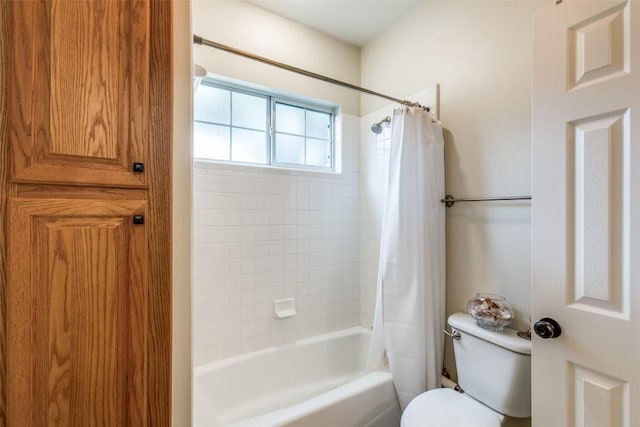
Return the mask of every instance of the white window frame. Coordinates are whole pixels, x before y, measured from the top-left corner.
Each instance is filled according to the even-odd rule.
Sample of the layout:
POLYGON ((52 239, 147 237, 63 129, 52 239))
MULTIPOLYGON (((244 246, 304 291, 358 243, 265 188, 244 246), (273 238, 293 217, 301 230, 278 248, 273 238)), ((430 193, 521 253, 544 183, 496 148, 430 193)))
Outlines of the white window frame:
MULTIPOLYGON (((336 138, 335 131, 336 119, 339 107, 319 102, 305 98, 285 95, 264 89, 256 89, 239 84, 223 81, 208 77, 203 79, 199 84, 259 97, 267 99, 266 125, 267 163, 251 163, 227 160, 197 157, 194 160, 201 161, 239 165, 248 165, 265 167, 335 172, 336 166, 336 138), (277 141, 275 127, 277 119, 276 112, 276 107, 278 103, 330 115, 329 143, 330 147, 330 166, 326 167, 293 163, 276 162, 277 141)), ((225 124, 193 119, 196 122, 230 127, 230 148, 232 152, 233 136, 233 122, 231 117, 229 125, 225 124)), ((305 151, 306 149, 306 125, 305 128, 305 135, 297 135, 305 138, 305 151)), ((233 104, 231 100, 231 116, 233 118, 233 104)), ((312 139, 323 140, 322 138, 310 138, 312 139)), ((239 130, 245 128, 236 126, 239 130)))
MULTIPOLYGON (((336 114, 335 109, 289 98, 274 96, 271 99, 271 113, 270 117, 271 123, 270 141, 271 151, 271 165, 277 167, 296 168, 300 168, 312 170, 320 170, 324 171, 331 170, 335 170, 335 118, 336 114), (276 161, 277 141, 275 127, 277 121, 276 106, 278 103, 300 108, 316 112, 330 114, 330 128, 329 132, 330 138, 330 166, 326 167, 309 165, 302 165, 294 163, 285 163, 276 161)), ((306 122, 305 125, 305 135, 296 135, 305 137, 305 159, 306 157, 306 122)), ((312 139, 323 140, 319 138, 310 138, 312 139)))

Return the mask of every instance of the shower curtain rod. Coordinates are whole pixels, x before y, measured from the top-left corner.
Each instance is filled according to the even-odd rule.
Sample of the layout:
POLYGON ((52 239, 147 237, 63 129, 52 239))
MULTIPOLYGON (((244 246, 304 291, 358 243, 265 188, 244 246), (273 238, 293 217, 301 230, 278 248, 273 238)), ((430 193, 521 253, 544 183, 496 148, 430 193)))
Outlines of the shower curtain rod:
POLYGON ((257 61, 289 71, 336 85, 364 93, 400 103, 402 105, 413 107, 420 107, 430 112, 429 107, 425 107, 418 103, 400 99, 364 88, 358 86, 300 68, 283 63, 226 45, 206 39, 200 36, 194 34, 193 39, 193 43, 217 49, 240 56, 257 61))

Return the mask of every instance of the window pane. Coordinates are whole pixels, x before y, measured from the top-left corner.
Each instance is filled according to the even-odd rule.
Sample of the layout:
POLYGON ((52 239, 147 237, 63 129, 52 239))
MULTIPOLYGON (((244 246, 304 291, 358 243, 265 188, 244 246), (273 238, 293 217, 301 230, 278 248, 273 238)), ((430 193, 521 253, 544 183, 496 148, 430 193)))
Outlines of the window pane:
POLYGON ((202 84, 201 84, 195 94, 194 99, 194 118, 195 120, 221 124, 230 124, 230 91, 202 84))
POLYGON ((306 110, 306 136, 316 138, 327 139, 331 139, 331 128, 330 123, 331 116, 330 114, 316 111, 306 110))
POLYGON ((275 148, 276 156, 276 163, 287 163, 304 165, 305 157, 304 137, 293 136, 284 134, 276 134, 275 148))
POLYGON ((276 106, 276 131, 290 133, 298 135, 304 135, 305 131, 305 110, 302 108, 291 106, 285 104, 277 103, 276 106))
POLYGON ((323 107, 288 98, 272 98, 272 94, 247 88, 246 93, 243 89, 206 79, 194 95, 194 152, 195 158, 267 165, 271 164, 330 169, 333 163, 333 125, 334 115, 323 107))
POLYGON ((233 128, 232 147, 232 160, 238 162, 267 164, 266 133, 263 131, 256 131, 233 128))
POLYGON ((306 165, 331 168, 331 146, 330 142, 325 140, 307 139, 306 142, 306 165))
POLYGON ((225 160, 230 160, 230 135, 229 128, 225 126, 212 125, 196 122, 194 124, 194 158, 225 160))
POLYGON ((267 101, 265 98, 241 93, 234 92, 232 95, 232 113, 233 117, 232 126, 237 126, 265 131, 267 123, 267 101))

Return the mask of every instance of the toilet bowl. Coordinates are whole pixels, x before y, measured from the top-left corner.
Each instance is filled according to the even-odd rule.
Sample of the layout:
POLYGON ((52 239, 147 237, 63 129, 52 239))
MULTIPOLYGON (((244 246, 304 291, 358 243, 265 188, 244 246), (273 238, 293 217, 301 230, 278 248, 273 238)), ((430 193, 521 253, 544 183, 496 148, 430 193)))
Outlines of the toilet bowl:
POLYGON ((502 427, 510 417, 519 418, 527 418, 531 416, 530 365, 531 342, 518 336, 516 331, 506 328, 502 333, 480 328, 470 316, 464 313, 457 313, 449 317, 448 322, 452 329, 452 334, 460 337, 454 340, 454 351, 459 382, 464 393, 445 388, 430 390, 414 398, 404 410, 401 420, 401 427, 502 427))

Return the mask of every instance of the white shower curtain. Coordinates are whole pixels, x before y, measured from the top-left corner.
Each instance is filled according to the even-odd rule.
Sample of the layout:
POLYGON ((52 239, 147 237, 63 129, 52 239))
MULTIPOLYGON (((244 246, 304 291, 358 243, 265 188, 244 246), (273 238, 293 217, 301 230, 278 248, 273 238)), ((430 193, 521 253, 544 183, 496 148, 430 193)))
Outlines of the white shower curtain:
POLYGON ((394 111, 392 122, 392 137, 390 147, 388 181, 383 216, 376 302, 372 336, 368 358, 368 370, 380 369, 386 354, 402 410, 416 396, 426 390, 439 387, 443 361, 443 335, 441 330, 444 326, 445 305, 445 208, 440 201, 444 196, 444 144, 441 125, 433 122, 422 108, 402 108, 394 111))

